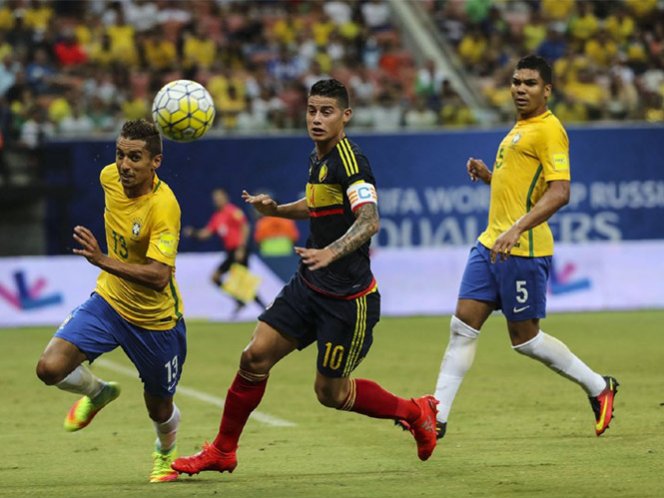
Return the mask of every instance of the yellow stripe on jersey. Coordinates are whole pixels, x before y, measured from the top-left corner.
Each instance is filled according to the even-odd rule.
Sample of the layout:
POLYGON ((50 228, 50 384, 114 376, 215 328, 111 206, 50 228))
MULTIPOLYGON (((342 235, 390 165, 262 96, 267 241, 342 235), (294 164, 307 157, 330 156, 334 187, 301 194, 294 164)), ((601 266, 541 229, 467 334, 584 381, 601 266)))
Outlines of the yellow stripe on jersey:
POLYGON ((359 169, 357 161, 354 153, 348 139, 344 138, 337 145, 338 150, 348 177, 352 176, 359 173, 359 169))
MULTIPOLYGON (((528 212, 531 210, 534 203, 532 197, 533 192, 537 184, 539 178, 542 171, 542 165, 540 164, 534 176, 530 186, 527 194, 526 205, 526 211, 528 212)), ((533 230, 532 228, 528 230, 529 252, 529 257, 534 257, 535 250, 534 249, 534 237, 533 230)))
POLYGON ((346 360, 346 365, 343 372, 344 377, 348 376, 356 368, 359 363, 361 351, 364 343, 366 328, 366 295, 363 295, 355 300, 357 308, 356 323, 350 350, 346 360))
POLYGON ((306 188, 306 196, 307 206, 309 209, 329 207, 330 206, 342 206, 344 200, 342 187, 338 184, 315 184, 307 183, 306 188))

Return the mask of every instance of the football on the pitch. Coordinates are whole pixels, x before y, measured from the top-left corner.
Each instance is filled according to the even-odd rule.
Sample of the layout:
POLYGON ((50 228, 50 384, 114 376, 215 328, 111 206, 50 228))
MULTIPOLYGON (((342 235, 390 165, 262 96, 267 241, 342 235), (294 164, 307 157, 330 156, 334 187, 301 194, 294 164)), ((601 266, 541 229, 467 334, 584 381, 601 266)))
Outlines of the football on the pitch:
POLYGON ((201 137, 211 128, 215 115, 214 103, 208 91, 199 83, 189 80, 176 80, 168 83, 160 89, 153 100, 152 111, 153 120, 163 135, 169 139, 180 142, 192 141, 201 137))

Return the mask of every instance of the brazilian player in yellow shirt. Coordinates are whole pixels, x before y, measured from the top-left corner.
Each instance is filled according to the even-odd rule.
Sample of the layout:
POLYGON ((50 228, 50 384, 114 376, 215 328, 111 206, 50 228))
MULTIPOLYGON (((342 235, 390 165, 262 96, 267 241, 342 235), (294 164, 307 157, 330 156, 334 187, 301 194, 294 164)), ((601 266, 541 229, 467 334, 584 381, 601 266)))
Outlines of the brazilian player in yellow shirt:
POLYGON ((570 173, 568 137, 561 123, 547 108, 547 102, 552 90, 552 71, 548 63, 540 56, 526 56, 518 62, 512 77, 511 93, 517 112, 517 122, 500 144, 491 172, 481 159, 469 158, 466 167, 472 181, 481 180, 491 186, 488 226, 472 249, 462 278, 456 310, 451 320, 450 339, 440 368, 435 395, 440 403, 437 418, 438 437, 444 436, 451 406, 465 374, 472 365, 481 328, 494 309, 501 309, 507 321, 507 326, 513 350, 541 362, 556 372, 580 385, 588 395, 595 415, 595 429, 597 437, 607 429, 612 417, 614 397, 619 383, 613 378, 596 373, 570 351, 564 343, 540 330, 540 319, 545 317, 547 284, 553 252, 553 238, 547 220, 570 200, 570 173))
POLYGON ((174 481, 179 475, 169 467, 175 456, 175 440, 181 414, 173 400, 186 355, 186 328, 182 315, 182 301, 174 276, 176 255, 180 231, 180 207, 171 189, 157 177, 156 172, 162 161, 162 140, 155 125, 143 119, 124 123, 116 145, 116 162, 101 169, 100 179, 105 195, 104 217, 108 254, 103 254, 93 232, 82 226, 75 226, 73 238, 81 246, 73 251, 101 269, 95 289, 90 298, 68 316, 48 344, 37 365, 37 375, 46 385, 54 385, 63 390, 84 395, 71 408, 64 421, 66 431, 77 431, 87 426, 101 409, 120 395, 120 387, 115 382, 105 382, 95 376, 82 362, 92 362, 99 356, 120 346, 135 365, 143 382, 145 404, 157 434, 150 482, 174 481))

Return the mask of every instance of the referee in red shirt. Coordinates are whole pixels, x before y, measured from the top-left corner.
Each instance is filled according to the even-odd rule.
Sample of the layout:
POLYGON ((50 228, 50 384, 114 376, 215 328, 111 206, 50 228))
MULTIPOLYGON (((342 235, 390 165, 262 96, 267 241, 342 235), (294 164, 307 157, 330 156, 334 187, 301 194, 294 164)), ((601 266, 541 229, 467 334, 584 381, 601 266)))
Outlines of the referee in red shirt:
MULTIPOLYGON (((221 289, 223 275, 230 269, 233 262, 247 267, 249 254, 248 246, 250 229, 248 221, 242 210, 230 202, 226 191, 220 187, 212 191, 212 201, 217 208, 204 228, 196 229, 190 226, 184 227, 182 232, 185 237, 192 237, 198 240, 206 240, 216 234, 220 239, 226 251, 226 257, 212 275, 212 282, 221 289)), ((247 303, 235 298, 237 305, 233 315, 238 313, 247 303)), ((257 295, 254 299, 262 308, 266 308, 264 302, 257 295)))

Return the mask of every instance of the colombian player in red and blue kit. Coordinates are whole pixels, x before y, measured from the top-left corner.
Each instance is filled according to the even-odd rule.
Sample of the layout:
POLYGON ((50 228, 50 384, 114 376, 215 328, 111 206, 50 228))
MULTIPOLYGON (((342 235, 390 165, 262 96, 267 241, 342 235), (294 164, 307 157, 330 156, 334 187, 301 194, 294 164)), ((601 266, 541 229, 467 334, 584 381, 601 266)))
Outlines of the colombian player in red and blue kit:
POLYGON ((346 88, 337 80, 322 80, 313 85, 308 98, 307 129, 316 146, 309 159, 309 174, 305 197, 289 204, 278 204, 269 196, 243 193, 243 198, 263 215, 310 220, 310 234, 306 247, 295 249, 301 260, 299 269, 268 308, 260 316, 252 339, 241 355, 240 368, 228 392, 219 430, 214 442, 195 455, 177 459, 172 467, 179 472, 193 474, 206 470, 233 472, 237 464, 236 452, 238 441, 248 417, 261 401, 271 368, 281 359, 297 349, 302 349, 315 342, 318 350, 315 392, 321 404, 336 409, 352 411, 376 418, 405 420, 416 440, 419 459, 427 460, 436 446, 435 420, 436 402, 432 395, 409 400, 397 397, 371 380, 352 378, 351 374, 367 354, 372 342, 372 329, 379 320, 380 298, 376 281, 371 271, 369 256, 370 239, 378 231, 379 221, 375 180, 368 161, 357 146, 345 136, 345 126, 352 116, 346 88))

